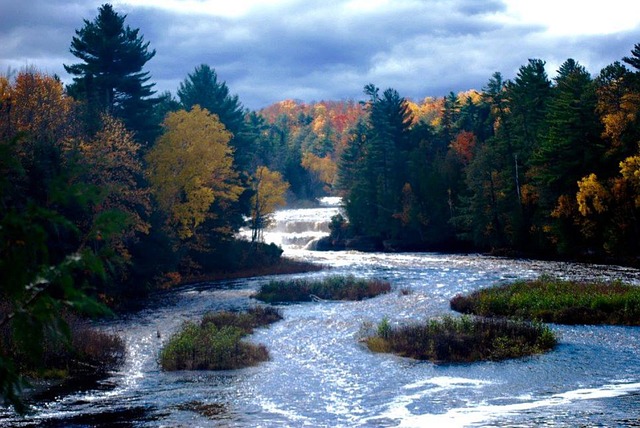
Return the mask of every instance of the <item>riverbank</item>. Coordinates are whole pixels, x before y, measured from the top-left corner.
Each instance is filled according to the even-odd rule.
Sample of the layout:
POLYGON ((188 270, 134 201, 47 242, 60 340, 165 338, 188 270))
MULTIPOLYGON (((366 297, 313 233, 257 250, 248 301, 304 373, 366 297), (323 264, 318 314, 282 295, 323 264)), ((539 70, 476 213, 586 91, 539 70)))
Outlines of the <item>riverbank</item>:
POLYGON ((315 251, 356 251, 368 253, 372 252, 391 253, 427 253, 464 254, 475 253, 511 259, 530 259, 542 261, 594 264, 612 266, 616 265, 635 268, 640 268, 640 255, 619 255, 615 256, 601 252, 591 251, 586 251, 563 255, 556 252, 524 251, 506 247, 502 248, 490 248, 478 246, 470 242, 452 239, 434 243, 415 241, 390 239, 386 240, 376 236, 358 235, 350 235, 345 228, 347 223, 341 223, 341 219, 336 219, 331 225, 331 234, 320 239, 312 245, 315 251))
POLYGON ((196 283, 225 280, 249 278, 263 276, 269 276, 302 273, 320 271, 327 267, 318 264, 281 257, 276 263, 269 265, 252 267, 243 269, 214 271, 203 274, 187 276, 180 281, 179 285, 187 285, 196 283))

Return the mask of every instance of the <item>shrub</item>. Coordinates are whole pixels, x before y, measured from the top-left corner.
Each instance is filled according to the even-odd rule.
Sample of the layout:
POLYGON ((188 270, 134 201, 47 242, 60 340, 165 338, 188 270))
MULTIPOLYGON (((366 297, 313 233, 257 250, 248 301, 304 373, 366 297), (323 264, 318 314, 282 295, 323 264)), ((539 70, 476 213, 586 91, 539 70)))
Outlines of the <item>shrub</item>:
POLYGON ((256 307, 244 313, 239 313, 226 311, 206 314, 199 324, 191 322, 186 322, 180 331, 171 337, 160 353, 160 363, 162 368, 167 371, 180 370, 225 370, 236 369, 255 365, 269 359, 268 352, 265 346, 244 342, 240 339, 252 332, 254 328, 275 322, 281 319, 280 314, 272 308, 256 307))
POLYGON ((388 338, 390 334, 391 328, 388 317, 385 316, 379 324, 378 323, 377 332, 378 336, 382 338, 383 339, 388 339, 388 338))
POLYGON ((584 283, 586 282, 560 280, 547 276, 543 276, 536 280, 522 281, 478 290, 466 296, 458 295, 449 301, 451 308, 461 313, 485 316, 504 316, 564 324, 601 324, 640 325, 640 287, 618 282, 606 283, 602 282, 584 283))
MULTIPOLYGON (((0 355, 8 356, 15 362, 20 373, 33 378, 63 378, 71 376, 94 375, 99 375, 115 368, 124 360, 125 352, 125 346, 123 341, 119 336, 101 331, 93 327, 88 322, 66 312, 62 317, 66 326, 61 328, 68 334, 43 334, 41 352, 37 353, 23 351, 15 342, 11 322, 7 323, 0 330, 0 355)), ((7 308, 0 308, 0 319, 7 308)))
POLYGON ((539 323, 519 322, 502 319, 491 319, 463 316, 458 318, 450 317, 427 321, 426 323, 397 327, 380 327, 389 323, 384 320, 379 324, 377 334, 364 340, 368 347, 372 352, 389 352, 406 357, 437 362, 469 362, 483 360, 498 360, 520 357, 545 352, 556 346, 556 339, 552 331, 546 326, 539 323))
POLYGON ((226 311, 205 314, 202 320, 202 325, 212 324, 219 328, 226 326, 231 326, 240 328, 246 334, 251 334, 254 328, 267 325, 278 321, 282 319, 280 312, 275 308, 268 306, 256 306, 251 308, 246 312, 242 313, 226 311))
POLYGON ((125 347, 124 342, 119 336, 101 331, 92 328, 85 325, 80 328, 76 328, 72 334, 71 347, 72 351, 68 365, 71 369, 72 374, 83 372, 105 372, 116 367, 124 361, 125 353, 125 347))
POLYGON ((376 279, 358 279, 351 275, 346 276, 331 276, 322 280, 312 281, 300 279, 286 281, 278 280, 273 280, 263 285, 254 297, 267 303, 302 302, 308 302, 315 299, 330 300, 360 300, 377 296, 381 294, 390 292, 391 287, 389 282, 376 279))

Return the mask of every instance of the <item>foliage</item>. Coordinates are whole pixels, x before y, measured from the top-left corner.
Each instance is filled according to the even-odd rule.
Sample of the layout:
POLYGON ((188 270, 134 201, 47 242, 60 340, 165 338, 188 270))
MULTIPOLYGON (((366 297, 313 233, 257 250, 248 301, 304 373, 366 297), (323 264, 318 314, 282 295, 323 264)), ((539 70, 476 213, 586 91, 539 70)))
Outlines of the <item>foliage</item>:
POLYGON ((618 282, 613 283, 568 281, 545 276, 528 281, 519 281, 509 284, 478 290, 466 296, 458 295, 451 300, 451 308, 457 311, 483 316, 500 317, 505 316, 565 324, 607 324, 640 325, 640 287, 618 282))
POLYGON ((75 316, 65 313, 63 318, 69 329, 71 341, 65 340, 51 331, 47 331, 42 339, 42 350, 37 357, 27 353, 14 342, 15 336, 11 334, 12 325, 5 325, 0 330, 1 354, 3 358, 10 358, 15 361, 20 372, 26 374, 31 378, 81 376, 88 373, 92 375, 104 373, 117 367, 124 359, 124 343, 121 337, 98 330, 75 316))
POLYGON ((391 287, 388 282, 375 279, 370 280, 360 279, 350 276, 331 276, 320 280, 312 281, 303 279, 289 280, 274 280, 262 285, 255 298, 268 303, 303 302, 309 302, 315 299, 330 300, 360 300, 373 297, 390 292, 391 287))
POLYGON ((235 150, 234 165, 238 172, 247 172, 253 167, 254 160, 251 154, 255 151, 253 146, 254 142, 250 135, 244 120, 245 111, 237 96, 231 94, 229 89, 225 82, 219 82, 217 72, 207 64, 201 64, 180 83, 177 94, 183 109, 190 110, 196 106, 208 111, 219 118, 219 120, 231 134, 229 144, 235 150))
POLYGON ((290 185, 290 198, 306 200, 324 195, 333 190, 333 177, 340 156, 347 144, 351 128, 361 119, 364 113, 362 106, 353 101, 324 101, 310 104, 289 100, 285 100, 263 109, 251 118, 253 131, 257 141, 256 151, 259 164, 265 165, 271 170, 280 172, 290 185))
POLYGON ((323 189, 326 193, 330 193, 330 190, 335 180, 337 166, 334 160, 328 155, 324 157, 320 157, 312 153, 307 152, 302 156, 301 164, 306 170, 310 171, 315 178, 324 185, 323 189))
POLYGON ((278 206, 284 206, 286 202, 285 199, 285 194, 288 188, 288 184, 284 182, 280 173, 276 171, 271 171, 266 167, 260 165, 257 169, 251 180, 251 187, 253 194, 251 198, 251 216, 250 221, 252 233, 252 242, 262 241, 262 233, 265 228, 269 226, 270 218, 273 214, 278 206))
POLYGON ((164 122, 164 132, 146 157, 148 165, 148 178, 151 184, 151 188, 160 208, 169 214, 169 226, 177 228, 177 235, 183 239, 193 236, 200 224, 204 222, 211 206, 217 199, 236 201, 242 189, 237 184, 237 176, 232 167, 233 155, 228 143, 231 136, 215 116, 195 105, 189 112, 183 110, 168 114, 164 122))
POLYGON ((276 322, 282 319, 280 312, 271 306, 266 306, 258 305, 250 308, 245 312, 237 312, 223 311, 205 314, 201 322, 204 325, 212 324, 219 328, 227 326, 236 327, 241 329, 247 334, 251 334, 255 328, 268 325, 276 322))
POLYGON ((629 57, 622 59, 633 71, 618 62, 604 68, 596 79, 574 59, 568 59, 561 65, 555 78, 550 81, 542 59, 532 59, 521 67, 513 80, 505 80, 499 72, 493 74, 481 92, 451 93, 439 99, 426 98, 420 103, 403 100, 392 88, 382 93, 373 85, 365 86, 364 116, 352 126, 337 162, 336 189, 344 198, 347 226, 339 228, 339 234, 355 239, 366 239, 390 250, 489 250, 499 254, 524 254, 537 257, 566 257, 637 264, 640 239, 638 185, 634 174, 640 136, 640 71, 637 45, 629 57))
MULTIPOLYGON (((135 223, 119 203, 128 200, 127 191, 132 189, 126 179, 135 169, 119 168, 102 157, 124 159, 133 154, 125 132, 111 133, 108 126, 98 135, 91 152, 96 158, 81 156, 86 141, 71 117, 75 103, 62 92, 60 81, 33 70, 20 72, 13 83, 7 82, 2 91, 8 95, 0 109, 5 112, 15 112, 3 126, 4 140, 0 141, 0 169, 3 173, 0 179, 0 284, 0 297, 8 306, 0 321, 0 327, 11 325, 11 333, 16 352, 30 356, 39 361, 43 351, 43 341, 46 335, 69 342, 72 338, 66 322, 59 316, 64 308, 83 314, 98 315, 110 312, 95 299, 106 297, 117 277, 116 269, 126 252, 126 240, 132 238, 135 231, 128 226, 135 223), (116 181, 101 181, 91 169, 97 166, 106 168, 124 180, 115 187, 116 181), (112 192, 122 192, 118 197, 112 192)), ((0 386, 6 399, 19 408, 21 404, 19 395, 21 367, 13 361, 13 355, 3 355, 0 362, 3 372, 0 386)))
POLYGON ((264 346, 248 343, 241 340, 244 336, 252 332, 254 328, 272 323, 281 319, 280 315, 276 310, 269 308, 255 307, 244 313, 223 312, 206 314, 199 324, 191 322, 185 322, 180 331, 173 335, 160 352, 160 364, 164 370, 229 370, 255 365, 268 359, 268 352, 264 346))
POLYGON ((442 363, 457 362, 469 362, 487 360, 499 360, 522 357, 548 351, 556 345, 556 339, 550 328, 541 324, 511 321, 500 319, 488 319, 464 316, 462 317, 444 317, 440 319, 433 319, 421 324, 393 327, 389 327, 384 318, 378 328, 378 334, 364 339, 367 345, 373 352, 389 352, 405 357, 442 363))
POLYGON ((133 136, 124 126, 122 122, 104 114, 102 118, 102 127, 90 142, 79 144, 77 154, 84 170, 80 178, 84 182, 100 189, 101 197, 100 203, 95 205, 92 210, 93 223, 91 227, 92 238, 98 241, 95 248, 110 248, 117 257, 112 258, 113 274, 120 283, 126 282, 128 266, 132 263, 130 247, 137 242, 140 235, 148 234, 150 230, 149 218, 151 207, 149 189, 141 186, 143 171, 139 155, 140 145, 134 141, 133 136), (110 229, 109 224, 104 222, 109 218, 121 218, 115 229, 110 229))

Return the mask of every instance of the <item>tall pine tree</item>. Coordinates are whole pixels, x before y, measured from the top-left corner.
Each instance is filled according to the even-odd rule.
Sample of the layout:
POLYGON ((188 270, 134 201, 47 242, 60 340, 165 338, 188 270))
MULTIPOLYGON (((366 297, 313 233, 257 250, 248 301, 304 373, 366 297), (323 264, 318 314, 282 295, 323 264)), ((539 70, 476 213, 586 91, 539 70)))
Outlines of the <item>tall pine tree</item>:
POLYGON ((67 90, 73 97, 86 102, 86 118, 90 131, 96 131, 100 125, 98 118, 105 112, 123 120, 127 128, 135 133, 136 139, 143 144, 148 144, 154 140, 159 130, 158 125, 154 119, 153 108, 158 101, 152 97, 155 92, 148 71, 143 71, 143 67, 155 54, 155 50, 149 50, 149 42, 145 42, 138 29, 132 29, 124 23, 126 16, 118 14, 110 4, 104 4, 99 9, 98 16, 92 21, 84 20, 84 26, 73 36, 70 52, 82 61, 71 65, 64 65, 66 71, 73 76, 73 82, 67 90))
POLYGON ((546 217, 545 226, 552 233, 550 237, 561 253, 575 250, 578 234, 574 226, 573 216, 577 214, 575 196, 578 190, 577 182, 589 172, 601 172, 593 169, 604 154, 604 148, 600 138, 602 131, 596 112, 597 99, 594 84, 587 70, 573 59, 568 59, 559 68, 548 109, 546 120, 547 131, 534 155, 534 167, 532 175, 540 194, 540 208, 546 217))

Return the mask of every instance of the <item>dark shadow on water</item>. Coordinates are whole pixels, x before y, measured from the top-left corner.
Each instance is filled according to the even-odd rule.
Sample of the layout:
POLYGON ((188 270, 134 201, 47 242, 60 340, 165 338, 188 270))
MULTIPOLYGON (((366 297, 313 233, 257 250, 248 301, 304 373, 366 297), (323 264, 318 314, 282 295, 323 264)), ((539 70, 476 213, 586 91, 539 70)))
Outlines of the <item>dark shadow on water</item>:
POLYGON ((42 421, 38 426, 49 428, 68 428, 101 427, 130 427, 139 426, 140 423, 158 420, 161 415, 156 414, 152 414, 151 409, 143 407, 132 407, 130 408, 111 409, 101 413, 85 414, 52 420, 42 421))
POLYGON ((116 384, 109 379, 108 375, 101 374, 90 375, 70 378, 63 381, 44 382, 40 385, 35 387, 28 399, 28 404, 34 404, 46 402, 50 402, 69 395, 74 394, 91 391, 109 391, 115 388, 116 384))

